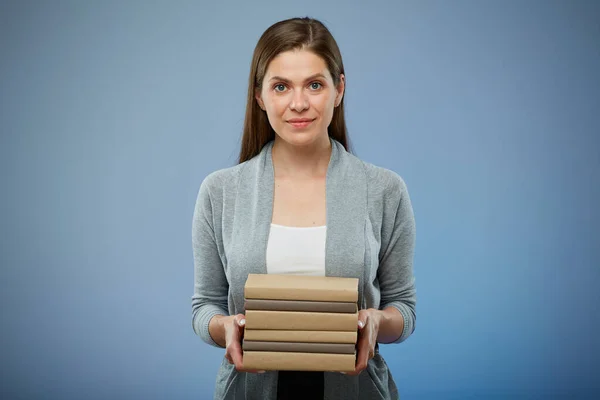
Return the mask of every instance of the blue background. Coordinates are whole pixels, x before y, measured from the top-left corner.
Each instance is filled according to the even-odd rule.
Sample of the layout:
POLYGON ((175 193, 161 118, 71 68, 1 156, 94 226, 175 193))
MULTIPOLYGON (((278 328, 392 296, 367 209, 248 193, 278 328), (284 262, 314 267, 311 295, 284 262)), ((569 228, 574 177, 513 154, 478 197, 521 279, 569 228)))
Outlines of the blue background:
POLYGON ((10 399, 212 399, 215 376, 223 351, 204 344, 191 329, 193 278, 191 219, 198 187, 208 172, 235 164, 240 140, 251 53, 260 35, 271 23, 293 16, 314 16, 327 24, 339 43, 345 62, 347 119, 354 148, 360 158, 400 173, 409 187, 417 222, 415 269, 418 296, 416 332, 406 343, 381 347, 404 399, 485 399, 590 398, 600 395, 600 242, 599 238, 600 210, 600 1, 497 1, 305 2, 252 1, 211 3, 157 1, 3 1, 0 5, 0 156, 2 199, 0 294, 1 305, 0 397, 10 399))

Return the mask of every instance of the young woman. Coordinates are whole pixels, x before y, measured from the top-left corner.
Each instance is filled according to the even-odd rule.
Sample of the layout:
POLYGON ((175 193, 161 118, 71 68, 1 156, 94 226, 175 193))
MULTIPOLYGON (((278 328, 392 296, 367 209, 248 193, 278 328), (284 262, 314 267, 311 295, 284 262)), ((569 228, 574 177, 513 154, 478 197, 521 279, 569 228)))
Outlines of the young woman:
POLYGON ((396 173, 362 161, 349 152, 344 113, 345 74, 340 51, 328 29, 317 19, 295 18, 279 22, 268 28, 260 38, 254 52, 250 74, 242 144, 238 165, 211 173, 201 184, 193 217, 194 288, 192 321, 194 330, 206 343, 227 349, 216 382, 215 399, 283 399, 299 397, 306 399, 398 399, 397 388, 386 363, 378 351, 378 343, 400 343, 414 332, 416 300, 413 271, 415 226, 411 202, 404 182, 396 173), (359 315, 356 370, 352 373, 275 371, 248 371, 244 369, 241 345, 244 322, 244 284, 249 273, 284 273, 359 278, 359 315))

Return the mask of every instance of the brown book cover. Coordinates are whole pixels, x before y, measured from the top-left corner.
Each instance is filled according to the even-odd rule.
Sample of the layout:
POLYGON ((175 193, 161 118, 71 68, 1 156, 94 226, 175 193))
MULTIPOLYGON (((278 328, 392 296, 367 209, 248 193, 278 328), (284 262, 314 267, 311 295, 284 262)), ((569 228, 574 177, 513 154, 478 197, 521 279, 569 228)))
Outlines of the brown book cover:
POLYGON ((331 302, 311 301, 289 300, 276 300, 254 299, 245 299, 245 309, 250 310, 290 311, 321 312, 344 313, 355 313, 358 311, 356 303, 348 302, 331 302))
POLYGON ((249 274, 245 284, 245 289, 244 293, 246 299, 255 299, 321 301, 344 302, 351 302, 356 303, 358 300, 358 279, 354 278, 309 276, 286 274, 249 274))
POLYGON ((318 353, 343 354, 355 354, 355 344, 323 343, 309 343, 287 342, 275 342, 253 341, 244 340, 243 345, 243 351, 262 351, 285 352, 318 353))
POLYGON ((257 351, 244 351, 243 356, 243 368, 253 370, 281 370, 304 371, 321 371, 350 372, 355 370, 356 354, 341 354, 307 353, 277 352, 257 351))
POLYGON ((248 329, 246 328, 244 332, 244 339, 250 341, 288 342, 321 343, 338 343, 355 344, 357 341, 357 330, 353 331, 316 331, 294 330, 276 330, 248 329))
POLYGON ((356 331, 358 328, 358 313, 351 314, 347 313, 319 313, 288 311, 275 311, 247 310, 245 314, 246 324, 246 328, 253 329, 296 330, 335 331, 356 331))

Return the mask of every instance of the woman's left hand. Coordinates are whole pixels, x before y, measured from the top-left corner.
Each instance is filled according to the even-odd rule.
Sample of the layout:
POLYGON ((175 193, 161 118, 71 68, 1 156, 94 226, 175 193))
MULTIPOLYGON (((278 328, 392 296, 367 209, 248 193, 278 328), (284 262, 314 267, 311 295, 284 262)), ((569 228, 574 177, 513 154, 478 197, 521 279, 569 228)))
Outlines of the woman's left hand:
POLYGON ((358 329, 357 350, 357 354, 355 371, 346 373, 349 375, 355 376, 361 373, 367 366, 369 360, 375 356, 375 348, 379 331, 381 312, 376 309, 371 308, 369 309, 360 310, 358 316, 358 329))

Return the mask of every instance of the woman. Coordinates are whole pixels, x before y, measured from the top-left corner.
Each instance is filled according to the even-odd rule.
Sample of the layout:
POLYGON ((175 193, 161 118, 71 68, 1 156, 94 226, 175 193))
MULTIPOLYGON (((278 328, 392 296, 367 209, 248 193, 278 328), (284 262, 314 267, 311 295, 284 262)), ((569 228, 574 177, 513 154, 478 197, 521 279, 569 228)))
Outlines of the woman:
POLYGON ((393 172, 362 161, 349 153, 344 116, 345 75, 341 55, 335 40, 321 22, 308 18, 295 18, 276 23, 263 33, 254 51, 249 82, 247 105, 239 165, 211 173, 201 184, 194 213, 192 233, 195 269, 195 285, 192 300, 194 330, 206 343, 227 349, 217 377, 215 399, 293 399, 295 394, 305 399, 398 399, 396 385, 384 360, 378 351, 378 343, 400 343, 412 334, 415 324, 415 291, 412 267, 415 235, 415 227, 411 204, 404 181, 393 172), (244 322, 244 284, 249 273, 284 273, 352 277, 359 278, 359 317, 356 370, 352 373, 326 372, 244 371, 241 344, 244 322), (291 253, 302 255, 302 260, 286 258, 291 253))

